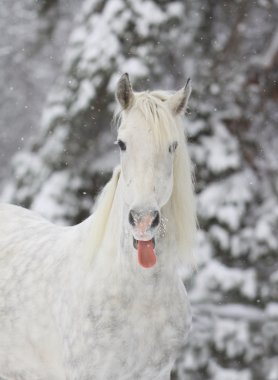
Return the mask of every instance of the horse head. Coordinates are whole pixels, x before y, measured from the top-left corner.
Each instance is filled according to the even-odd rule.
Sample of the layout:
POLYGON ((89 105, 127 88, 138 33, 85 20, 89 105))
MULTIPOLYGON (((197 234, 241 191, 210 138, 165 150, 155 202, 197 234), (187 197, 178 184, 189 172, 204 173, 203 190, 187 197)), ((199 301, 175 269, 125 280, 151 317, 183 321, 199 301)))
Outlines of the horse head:
MULTIPOLYGON (((121 122, 118 130, 117 143, 120 149, 121 162, 122 184, 124 201, 128 208, 127 216, 129 225, 132 232, 134 248, 141 247, 144 255, 148 244, 150 250, 154 248, 155 239, 161 224, 161 210, 169 201, 173 192, 174 182, 174 168, 179 149, 184 149, 179 145, 185 145, 184 135, 180 131, 180 124, 176 121, 185 111, 191 90, 190 81, 180 90, 172 94, 161 91, 135 93, 132 89, 129 79, 128 74, 123 74, 119 81, 116 92, 116 97, 121 108, 120 117, 121 122)), ((150 254, 148 257, 150 262, 145 264, 151 266, 155 263, 155 257, 150 254)))

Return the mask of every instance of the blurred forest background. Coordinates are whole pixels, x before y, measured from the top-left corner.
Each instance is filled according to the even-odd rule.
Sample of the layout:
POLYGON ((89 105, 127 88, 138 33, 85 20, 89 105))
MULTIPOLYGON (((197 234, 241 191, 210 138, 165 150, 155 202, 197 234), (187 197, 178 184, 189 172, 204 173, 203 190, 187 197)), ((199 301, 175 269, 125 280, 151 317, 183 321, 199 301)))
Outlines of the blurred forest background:
POLYGON ((1 2, 0 35, 0 164, 1 200, 19 204, 35 210, 56 223, 77 224, 91 213, 95 197, 109 177, 118 159, 118 153, 113 143, 115 136, 111 123, 115 103, 114 96, 115 85, 121 73, 129 72, 135 90, 148 89, 177 89, 183 86, 187 77, 191 77, 193 88, 188 115, 185 120, 195 174, 200 229, 196 251, 198 270, 184 275, 194 312, 193 326, 188 342, 176 364, 172 378, 178 380, 278 380, 278 130, 277 86, 278 68, 278 0, 236 0, 232 1, 200 0, 79 0, 5 0, 1 2))

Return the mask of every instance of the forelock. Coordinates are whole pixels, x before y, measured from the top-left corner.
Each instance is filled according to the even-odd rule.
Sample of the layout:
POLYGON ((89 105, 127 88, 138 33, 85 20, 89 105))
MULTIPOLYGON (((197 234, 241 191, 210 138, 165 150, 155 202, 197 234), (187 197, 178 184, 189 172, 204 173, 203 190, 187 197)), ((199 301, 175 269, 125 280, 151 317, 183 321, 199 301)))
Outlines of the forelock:
MULTIPOLYGON (((170 95, 170 94, 164 91, 157 91, 153 92, 143 92, 135 93, 135 100, 131 110, 129 111, 135 110, 139 112, 145 120, 147 124, 151 129, 153 133, 154 139, 158 148, 163 148, 170 143, 174 141, 178 140, 179 136, 178 130, 179 124, 167 105, 166 101, 170 95)), ((121 112, 117 117, 119 125, 124 121, 124 112, 121 112)))

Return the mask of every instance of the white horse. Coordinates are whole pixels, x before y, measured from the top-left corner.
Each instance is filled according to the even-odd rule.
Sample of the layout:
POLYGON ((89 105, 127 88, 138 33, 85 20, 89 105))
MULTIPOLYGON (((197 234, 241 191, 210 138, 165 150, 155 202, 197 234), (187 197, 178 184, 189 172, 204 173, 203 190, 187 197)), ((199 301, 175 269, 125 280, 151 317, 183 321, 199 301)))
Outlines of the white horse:
POLYGON ((98 201, 95 213, 81 224, 71 227, 58 227, 25 209, 10 205, 0 205, 0 378, 6 380, 168 380, 174 362, 180 348, 184 343, 191 321, 189 306, 185 289, 177 271, 184 259, 190 258, 195 235, 195 208, 189 157, 181 117, 185 110, 190 93, 190 83, 173 95, 162 91, 133 93, 127 74, 123 74, 118 84, 116 96, 121 107, 117 142, 121 151, 121 165, 115 169, 111 179, 104 189, 98 201))

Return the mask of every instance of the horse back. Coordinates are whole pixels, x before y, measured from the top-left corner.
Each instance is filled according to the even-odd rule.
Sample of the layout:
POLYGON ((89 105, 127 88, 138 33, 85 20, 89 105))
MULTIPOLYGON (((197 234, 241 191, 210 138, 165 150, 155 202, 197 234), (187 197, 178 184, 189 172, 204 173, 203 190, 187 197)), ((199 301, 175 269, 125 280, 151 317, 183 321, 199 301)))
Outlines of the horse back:
POLYGON ((3 260, 9 260, 15 255, 26 255, 41 241, 58 234, 60 229, 64 229, 64 227, 59 227, 54 225, 35 213, 22 207, 8 204, 0 204, 0 268, 4 264, 3 260))

